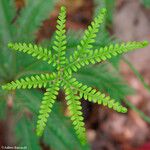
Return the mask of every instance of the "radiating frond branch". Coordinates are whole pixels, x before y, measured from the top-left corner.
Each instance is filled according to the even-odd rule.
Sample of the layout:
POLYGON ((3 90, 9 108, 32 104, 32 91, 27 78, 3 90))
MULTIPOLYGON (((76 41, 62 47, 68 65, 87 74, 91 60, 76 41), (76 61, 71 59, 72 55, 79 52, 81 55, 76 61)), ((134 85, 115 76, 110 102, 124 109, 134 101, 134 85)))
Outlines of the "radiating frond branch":
POLYGON ((56 29, 57 27, 56 34, 53 48, 55 51, 56 52, 55 57, 55 65, 57 65, 57 69, 58 71, 61 67, 62 66, 65 64, 65 58, 64 54, 65 56, 66 45, 67 41, 66 40, 66 34, 65 36, 66 31, 65 27, 66 19, 66 9, 65 7, 61 7, 60 13, 58 17, 57 24, 56 29))
POLYGON ((41 46, 38 46, 34 44, 34 45, 30 43, 31 44, 21 43, 10 43, 9 42, 8 47, 14 50, 26 53, 32 55, 32 56, 38 58, 36 59, 41 59, 49 63, 49 64, 51 63, 53 59, 51 51, 46 48, 42 48, 41 46))
POLYGON ((54 73, 52 74, 45 74, 37 75, 29 77, 18 79, 20 80, 13 81, 1 87, 6 90, 9 90, 22 89, 20 88, 24 89, 29 88, 27 89, 33 88, 37 88, 46 87, 48 83, 49 83, 56 78, 56 74, 54 73))
POLYGON ((106 46, 102 48, 94 50, 89 50, 87 54, 83 55, 80 59, 73 60, 75 59, 71 58, 69 63, 66 65, 65 70, 66 74, 72 74, 70 73, 75 72, 82 67, 86 65, 98 63, 97 62, 105 61, 104 60, 112 58, 112 57, 123 53, 129 51, 137 49, 146 47, 148 44, 148 42, 146 41, 142 42, 130 42, 119 44, 113 44, 115 45, 106 46))
POLYGON ((112 99, 108 96, 107 96, 104 94, 91 87, 90 87, 79 82, 74 78, 71 78, 71 77, 67 79, 68 84, 75 90, 79 92, 80 99, 81 98, 83 97, 84 99, 89 101, 92 102, 96 103, 101 104, 108 107, 113 109, 114 110, 118 112, 126 113, 127 111, 128 110, 124 107, 118 102, 117 102, 113 99, 112 99))
POLYGON ((36 132, 38 136, 41 136, 42 135, 46 125, 47 121, 47 120, 52 109, 52 107, 56 99, 57 94, 58 96, 59 86, 59 81, 55 81, 55 83, 50 85, 50 86, 46 91, 42 100, 41 106, 40 107, 38 119, 37 124, 36 132))
POLYGON ((70 113, 72 122, 73 122, 74 128, 78 137, 83 144, 87 143, 86 142, 86 136, 83 118, 81 108, 82 110, 80 99, 80 97, 76 95, 77 93, 77 91, 75 90, 66 82, 64 85, 65 92, 66 96, 67 104, 69 108, 70 113))
POLYGON ((79 44, 78 46, 77 44, 77 51, 74 52, 73 56, 70 56, 70 57, 69 61, 71 62, 80 58, 80 56, 82 56, 84 54, 88 53, 88 50, 92 48, 93 48, 93 44, 95 41, 96 35, 98 32, 100 28, 100 25, 103 23, 106 12, 106 10, 104 7, 99 13, 97 17, 95 17, 93 21, 92 20, 91 25, 88 26, 87 30, 85 30, 84 35, 82 39, 79 44))
POLYGON ((78 53, 81 54, 92 48, 93 48, 93 45, 92 45, 95 41, 96 35, 98 32, 101 24, 103 23, 106 12, 106 10, 104 7, 99 13, 97 17, 95 17, 93 21, 92 20, 91 25, 88 26, 87 30, 85 30, 84 35, 81 41, 80 42, 79 46, 78 44, 77 47, 78 53))

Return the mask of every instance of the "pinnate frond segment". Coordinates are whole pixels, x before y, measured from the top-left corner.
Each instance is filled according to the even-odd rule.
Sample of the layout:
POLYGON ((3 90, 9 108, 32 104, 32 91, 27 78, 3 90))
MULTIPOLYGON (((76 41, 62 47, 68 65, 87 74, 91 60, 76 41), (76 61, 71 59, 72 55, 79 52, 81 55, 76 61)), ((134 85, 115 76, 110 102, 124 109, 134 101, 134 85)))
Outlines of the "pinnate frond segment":
POLYGON ((104 7, 99 13, 97 17, 94 18, 94 19, 85 31, 84 34, 83 39, 81 40, 79 45, 77 45, 77 49, 79 54, 86 53, 86 51, 94 47, 93 46, 92 44, 95 42, 96 35, 98 32, 101 24, 103 23, 106 12, 106 10, 104 7))
POLYGON ((86 135, 83 118, 81 109, 82 109, 81 105, 80 98, 81 97, 77 96, 77 91, 71 88, 69 84, 66 82, 65 81, 64 87, 66 96, 67 104, 69 108, 70 113, 72 122, 73 122, 74 128, 78 137, 83 145, 84 144, 86 143, 86 135))
POLYGON ((84 54, 88 53, 88 49, 89 51, 92 47, 93 49, 93 44, 95 41, 96 35, 98 32, 100 28, 100 25, 103 23, 106 12, 106 9, 104 8, 102 9, 101 9, 97 17, 94 18, 94 19, 85 31, 82 39, 79 44, 78 46, 77 44, 77 49, 74 53, 73 56, 70 56, 70 60, 74 61, 75 60, 76 60, 81 56, 84 54))
POLYGON ((111 44, 110 46, 106 46, 99 49, 93 50, 89 50, 87 54, 81 55, 80 58, 79 58, 75 60, 71 57, 70 58, 70 62, 67 63, 65 69, 66 75, 73 73, 71 72, 76 72, 82 67, 86 65, 93 64, 97 63, 98 62, 104 61, 118 55, 123 53, 126 52, 137 49, 146 47, 148 44, 148 42, 146 41, 142 42, 130 42, 119 44, 111 44))
POLYGON ((27 89, 33 88, 37 88, 46 87, 48 83, 49 83, 56 78, 56 74, 54 73, 52 74, 42 74, 29 77, 22 78, 18 80, 14 81, 11 82, 1 87, 5 90, 11 90, 20 89, 24 89, 29 88, 27 89))
POLYGON ((50 113, 52 109, 54 103, 58 94, 59 88, 59 81, 55 81, 55 83, 50 85, 50 86, 46 91, 42 100, 41 106, 40 107, 38 119, 37 124, 36 132, 38 136, 42 136, 44 130, 48 119, 50 113))
POLYGON ((46 48, 42 48, 41 46, 38 46, 34 44, 29 43, 31 44, 21 43, 10 43, 9 42, 8 47, 14 50, 18 51, 32 55, 32 56, 38 58, 36 59, 40 59, 49 63, 49 64, 51 63, 53 59, 51 51, 46 48))
POLYGON ((88 101, 96 103, 101 104, 108 107, 113 109, 114 110, 118 112, 124 113, 128 112, 126 111, 128 110, 119 103, 109 97, 93 88, 83 84, 79 82, 74 78, 71 78, 71 77, 67 79, 67 81, 72 87, 73 88, 77 91, 78 91, 80 98, 84 97, 83 98, 88 101))
POLYGON ((55 64, 53 65, 57 65, 57 70, 61 70, 59 69, 64 65, 66 61, 65 60, 65 56, 64 56, 66 52, 66 42, 67 44, 66 37, 66 31, 65 27, 66 19, 66 9, 65 7, 61 7, 61 9, 58 17, 57 24, 56 29, 57 27, 55 38, 53 49, 54 49, 56 53, 55 56, 55 62, 54 62, 55 64))

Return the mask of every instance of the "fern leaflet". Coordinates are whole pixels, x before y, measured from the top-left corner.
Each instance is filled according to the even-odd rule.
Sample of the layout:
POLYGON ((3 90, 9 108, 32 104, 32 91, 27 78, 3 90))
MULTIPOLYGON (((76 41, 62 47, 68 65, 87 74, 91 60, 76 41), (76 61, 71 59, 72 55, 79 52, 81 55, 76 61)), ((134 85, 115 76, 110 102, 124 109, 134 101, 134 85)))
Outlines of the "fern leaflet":
POLYGON ((47 122, 47 118, 48 118, 50 111, 51 113, 52 107, 56 99, 57 93, 58 95, 59 85, 59 81, 53 81, 56 82, 52 84, 46 91, 44 95, 43 100, 41 104, 39 114, 37 123, 37 127, 36 132, 37 130, 37 135, 40 136, 42 135, 47 122))
POLYGON ((21 43, 10 43, 9 42, 8 47, 14 50, 26 53, 32 55, 32 56, 38 58, 36 59, 41 59, 45 61, 50 64, 51 63, 53 59, 51 51, 46 48, 43 48, 34 44, 34 45, 30 43, 31 44, 21 43))
POLYGON ((56 64, 53 65, 56 65, 57 63, 57 70, 61 70, 59 69, 64 65, 66 61, 65 62, 65 58, 64 54, 65 55, 66 46, 67 40, 66 42, 66 37, 65 33, 66 33, 65 27, 66 17, 65 19, 66 15, 66 11, 65 7, 61 7, 61 9, 60 13, 58 17, 57 24, 56 28, 57 28, 55 39, 53 48, 56 52, 55 56, 55 60, 56 64))
POLYGON ((87 30, 85 30, 83 38, 80 43, 81 44, 77 45, 77 49, 79 52, 80 55, 83 51, 83 53, 92 48, 93 46, 91 45, 95 42, 96 34, 99 30, 100 25, 102 24, 106 13, 106 9, 104 7, 100 12, 97 17, 95 17, 94 21, 92 21, 91 25, 89 25, 87 30))
POLYGON ((82 67, 86 65, 98 63, 97 62, 105 61, 103 60, 109 59, 114 56, 116 56, 125 52, 140 48, 143 48, 148 45, 148 42, 146 41, 143 42, 131 42, 119 44, 111 44, 110 46, 106 46, 102 48, 94 50, 89 50, 87 54, 82 55, 82 57, 75 59, 71 56, 68 63, 66 65, 65 70, 66 74, 71 74, 72 72, 76 72, 82 67))
POLYGON ((19 80, 13 81, 12 82, 7 84, 1 87, 4 89, 7 90, 22 89, 20 88, 24 89, 29 88, 27 89, 33 88, 37 88, 46 87, 48 83, 49 83, 53 80, 55 79, 56 75, 55 73, 51 74, 45 74, 37 75, 29 77, 26 77, 24 80, 23 78, 19 80))
POLYGON ((82 98, 82 96, 85 100, 89 100, 88 101, 96 103, 101 104, 108 107, 109 108, 111 108, 118 112, 122 112, 123 113, 127 112, 127 109, 117 102, 114 101, 116 100, 109 98, 111 97, 107 96, 103 93, 103 94, 95 89, 91 88, 93 87, 89 87, 86 85, 84 85, 76 80, 75 78, 71 78, 71 77, 67 79, 67 81, 73 89, 74 90, 76 90, 79 94, 80 98, 82 98))
POLYGON ((77 94, 77 91, 72 87, 70 87, 70 84, 65 83, 64 87, 66 95, 67 104, 69 108, 71 115, 71 119, 73 123, 75 131, 76 131, 76 133, 81 141, 81 143, 85 144, 86 142, 86 137, 84 125, 81 109, 82 109, 81 105, 80 98, 77 94))

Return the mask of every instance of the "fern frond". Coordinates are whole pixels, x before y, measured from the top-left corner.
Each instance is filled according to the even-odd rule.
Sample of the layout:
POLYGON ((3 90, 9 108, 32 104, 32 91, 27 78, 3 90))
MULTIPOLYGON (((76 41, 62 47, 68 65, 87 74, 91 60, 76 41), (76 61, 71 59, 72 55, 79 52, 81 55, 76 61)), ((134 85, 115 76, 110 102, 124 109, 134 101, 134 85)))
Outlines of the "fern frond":
POLYGON ((76 95, 77 93, 77 91, 73 88, 69 85, 71 84, 67 84, 67 81, 64 85, 65 92, 66 96, 67 104, 69 108, 69 110, 71 114, 71 119, 73 123, 74 127, 75 130, 77 135, 81 142, 81 143, 85 144, 86 142, 86 136, 84 124, 83 119, 84 121, 81 110, 82 109, 80 99, 80 97, 76 95))
POLYGON ((66 59, 64 55, 65 55, 66 46, 67 40, 66 42, 66 37, 65 33, 66 33, 65 27, 66 19, 66 11, 65 7, 61 7, 60 13, 58 17, 57 24, 56 29, 57 27, 56 34, 53 48, 56 52, 55 57, 54 55, 57 67, 57 70, 61 70, 59 69, 64 65, 66 61, 64 60, 66 59))
POLYGON ((102 24, 106 13, 106 9, 104 8, 102 9, 101 10, 97 17, 95 17, 95 18, 91 23, 91 25, 89 25, 87 30, 85 30, 83 38, 80 42, 79 46, 78 44, 77 47, 78 53, 81 54, 85 52, 86 54, 86 51, 94 47, 93 46, 92 44, 95 42, 96 34, 98 33, 100 25, 102 24))
POLYGON ((112 108, 114 110, 118 112, 126 113, 127 112, 127 108, 123 107, 120 103, 116 102, 115 101, 115 100, 110 98, 110 97, 105 95, 105 94, 100 92, 95 89, 93 89, 93 88, 83 84, 79 82, 74 78, 69 77, 67 80, 67 81, 74 90, 78 91, 80 98, 84 97, 83 98, 88 101, 96 103, 101 104, 108 107, 108 108, 112 108))
POLYGON ((84 35, 82 39, 79 44, 78 46, 77 44, 77 51, 74 52, 73 56, 70 56, 70 60, 76 60, 82 56, 84 54, 88 53, 88 49, 89 50, 94 47, 93 46, 92 44, 95 42, 96 34, 98 33, 100 25, 102 24, 106 13, 106 9, 104 8, 98 13, 100 14, 96 17, 95 18, 91 23, 92 24, 88 26, 87 30, 85 30, 84 35))
MULTIPOLYGON (((64 87, 65 92, 66 96, 67 104, 71 113, 71 119, 73 122, 74 128, 78 137, 82 143, 86 143, 86 136, 82 114, 81 107, 82 109, 80 100, 82 97, 86 100, 106 106, 115 110, 115 111, 124 113, 127 112, 127 109, 113 99, 98 91, 79 82, 74 78, 72 77, 72 73, 78 71, 82 67, 91 63, 94 64, 97 62, 100 62, 122 53, 139 48, 142 48, 148 45, 148 42, 131 42, 120 44, 116 44, 108 46, 103 47, 95 50, 90 50, 93 48, 97 32, 98 32, 100 24, 102 23, 107 9, 102 9, 99 15, 94 20, 85 32, 85 33, 75 52, 67 60, 66 55, 66 44, 67 42, 65 33, 66 33, 65 27, 66 17, 66 9, 62 6, 60 13, 58 17, 56 34, 53 48, 55 53, 52 57, 52 52, 45 48, 35 45, 23 43, 9 43, 8 46, 16 51, 20 51, 25 53, 30 54, 34 57, 53 64, 55 72, 51 74, 44 74, 28 77, 19 80, 13 81, 3 86, 3 89, 9 90, 31 88, 31 87, 35 88, 39 87, 39 88, 48 86, 43 98, 40 109, 37 124, 37 130, 36 128, 37 135, 41 136, 43 132, 47 122, 49 115, 51 111, 60 87, 64 87)), ((24 23, 20 26, 26 30, 30 27, 24 25, 31 25, 26 19, 24 23)), ((38 0, 38 3, 35 4, 39 10, 42 0, 38 0)), ((28 15, 31 14, 34 5, 33 3, 32 9, 28 9, 28 15)), ((32 0, 30 0, 30 1, 32 5, 32 0)), ((33 19, 30 17, 30 21, 33 19)), ((46 5, 46 2, 43 4, 46 5)), ((34 13, 34 17, 36 16, 34 13)))
POLYGON ((57 94, 58 96, 59 86, 59 81, 55 81, 55 83, 51 85, 50 86, 46 91, 42 100, 41 106, 40 107, 38 119, 37 124, 36 132, 38 136, 41 136, 42 135, 47 122, 47 120, 52 109, 52 107, 56 99, 57 94))
POLYGON ((10 43, 9 42, 8 47, 14 50, 26 53, 32 55, 32 56, 37 58, 38 59, 42 59, 44 61, 48 62, 49 64, 51 63, 53 58, 52 55, 51 51, 46 48, 42 48, 41 46, 38 46, 34 44, 34 45, 30 43, 31 44, 21 43, 10 43))
POLYGON ((48 83, 49 83, 56 78, 56 74, 55 73, 51 74, 45 74, 37 75, 29 77, 27 77, 24 79, 22 78, 18 80, 14 81, 11 82, 1 87, 5 90, 9 90, 22 89, 20 88, 24 89, 28 88, 29 89, 33 87, 33 88, 37 88, 46 87, 48 83))
POLYGON ((94 50, 89 50, 87 54, 83 55, 80 59, 73 60, 75 59, 72 57, 70 57, 70 61, 67 65, 66 63, 65 71, 66 75, 69 74, 73 73, 71 72, 76 72, 82 67, 86 65, 98 63, 97 62, 105 61, 104 60, 112 58, 112 57, 123 53, 129 51, 136 49, 143 48, 147 46, 148 44, 147 40, 142 42, 130 42, 119 44, 111 44, 110 46, 106 46, 102 48, 94 50))

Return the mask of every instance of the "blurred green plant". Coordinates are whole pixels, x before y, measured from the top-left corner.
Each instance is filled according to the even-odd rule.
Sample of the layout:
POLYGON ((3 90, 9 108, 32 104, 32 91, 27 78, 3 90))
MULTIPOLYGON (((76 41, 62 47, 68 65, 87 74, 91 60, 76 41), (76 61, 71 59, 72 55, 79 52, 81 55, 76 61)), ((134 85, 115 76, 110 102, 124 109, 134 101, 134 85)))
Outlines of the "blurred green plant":
POLYGON ((141 0, 141 2, 146 8, 150 8, 150 0, 141 0))
MULTIPOLYGON (((150 86, 147 84, 142 76, 130 62, 125 58, 121 59, 127 64, 137 78, 141 83, 145 89, 149 92, 150 92, 150 86)), ((150 117, 145 114, 130 102, 125 99, 124 100, 127 105, 128 106, 133 110, 138 113, 141 117, 142 119, 143 117, 143 121, 144 120, 149 123, 150 123, 150 117)))

